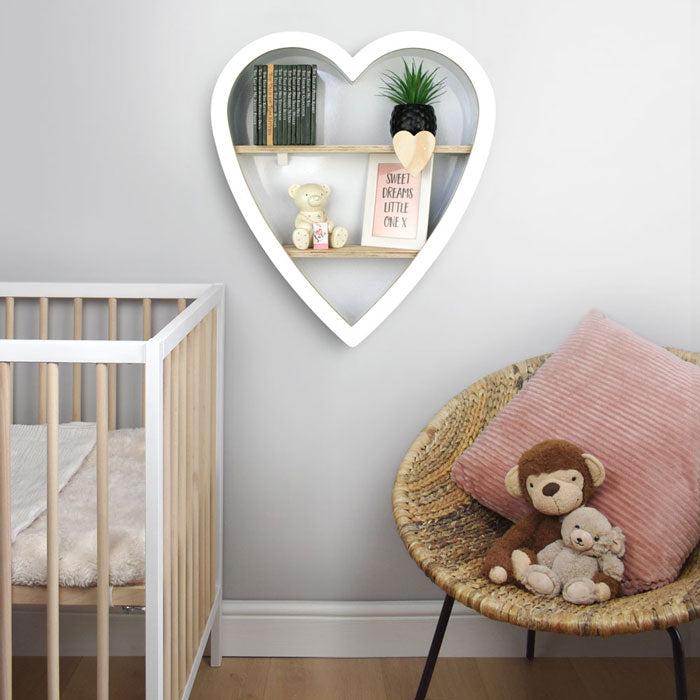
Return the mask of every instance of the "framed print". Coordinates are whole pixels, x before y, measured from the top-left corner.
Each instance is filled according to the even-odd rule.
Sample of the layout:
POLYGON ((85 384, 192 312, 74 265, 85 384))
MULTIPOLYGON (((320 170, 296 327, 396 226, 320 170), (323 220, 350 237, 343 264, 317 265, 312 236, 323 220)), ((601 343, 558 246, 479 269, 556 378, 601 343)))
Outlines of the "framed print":
POLYGON ((417 177, 410 175, 394 154, 370 154, 369 160, 362 239, 361 245, 412 250, 420 250, 426 241, 432 176, 433 157, 417 177))

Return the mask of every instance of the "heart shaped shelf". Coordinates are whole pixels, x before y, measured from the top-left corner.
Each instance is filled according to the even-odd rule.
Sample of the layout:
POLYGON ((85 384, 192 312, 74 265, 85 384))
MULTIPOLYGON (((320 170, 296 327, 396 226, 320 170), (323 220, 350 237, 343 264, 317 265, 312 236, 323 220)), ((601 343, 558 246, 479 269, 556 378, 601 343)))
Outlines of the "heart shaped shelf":
MULTIPOLYGON (((245 220, 275 267, 311 310, 345 343, 353 348, 374 331, 409 294, 444 249, 468 207, 486 163, 494 131, 495 103, 490 81, 477 61, 462 46, 441 36, 419 32, 405 32, 388 35, 369 44, 353 56, 329 39, 307 33, 290 32, 268 35, 247 45, 228 62, 217 80, 212 97, 211 116, 214 138, 225 177, 245 220), (390 144, 377 146, 345 146, 328 143, 317 146, 251 146, 250 132, 252 121, 252 64, 281 61, 319 64, 319 135, 328 138, 342 127, 346 136, 340 144, 362 139, 362 128, 371 123, 388 137, 388 102, 381 113, 378 99, 371 103, 344 99, 346 84, 366 85, 365 94, 376 94, 382 61, 398 60, 402 55, 420 56, 440 67, 448 77, 448 93, 439 113, 438 138, 446 132, 458 142, 456 146, 437 145, 434 158, 453 159, 452 168, 435 169, 428 240, 418 253, 364 248, 354 245, 324 253, 324 258, 382 257, 410 259, 409 264, 354 323, 350 323, 323 296, 309 278, 294 260, 319 256, 289 247, 295 209, 285 193, 292 175, 280 176, 274 170, 286 170, 277 166, 269 154, 289 154, 311 162, 294 173, 295 181, 329 182, 334 190, 327 207, 333 219, 350 229, 348 221, 364 208, 360 199, 365 188, 361 162, 343 167, 332 180, 322 159, 332 157, 351 159, 371 152, 394 152, 390 144), (252 155, 251 160, 267 159, 266 163, 253 167, 242 161, 252 155), (343 186, 337 186, 338 178, 344 177, 343 186), (283 232, 282 241, 274 232, 283 232)), ((401 264, 389 259, 385 264, 401 264)), ((369 261, 365 265, 383 264, 369 261)))

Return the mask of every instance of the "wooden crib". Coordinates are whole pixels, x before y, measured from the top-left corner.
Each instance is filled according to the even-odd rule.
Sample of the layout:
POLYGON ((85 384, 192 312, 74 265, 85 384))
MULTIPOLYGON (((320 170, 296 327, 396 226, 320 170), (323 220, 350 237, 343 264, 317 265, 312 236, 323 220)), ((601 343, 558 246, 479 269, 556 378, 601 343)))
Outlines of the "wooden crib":
POLYGON ((220 665, 221 543, 223 285, 186 285, 1 283, 0 295, 5 301, 5 339, 0 341, 0 700, 12 698, 12 604, 45 606, 47 623, 47 660, 48 698, 59 698, 59 608, 63 605, 95 607, 97 620, 97 699, 107 700, 109 693, 109 615, 111 606, 145 606, 145 697, 150 700, 188 697, 208 640, 212 665, 220 665), (12 585, 10 428, 19 398, 26 400, 17 369, 20 362, 37 364, 37 423, 46 425, 46 586, 12 585), (60 419, 83 421, 86 409, 87 372, 94 383, 96 438, 97 585, 91 588, 59 587, 58 434, 60 419), (110 586, 108 483, 108 433, 117 427, 118 404, 138 402, 145 431, 145 583, 126 586, 110 586), (142 339, 120 340, 117 319, 122 300, 126 311, 140 305, 142 339), (49 334, 51 311, 72 305, 72 338, 59 339, 49 334), (104 314, 100 328, 107 329, 108 340, 84 339, 84 303, 104 314), (21 309, 38 307, 38 338, 19 339, 18 324, 21 309), (118 382, 119 366, 141 365, 139 383, 123 391, 123 382, 118 382), (152 337, 152 314, 156 304, 172 306, 172 318, 152 337), (72 396, 59 396, 59 375, 62 365, 72 365, 72 396))

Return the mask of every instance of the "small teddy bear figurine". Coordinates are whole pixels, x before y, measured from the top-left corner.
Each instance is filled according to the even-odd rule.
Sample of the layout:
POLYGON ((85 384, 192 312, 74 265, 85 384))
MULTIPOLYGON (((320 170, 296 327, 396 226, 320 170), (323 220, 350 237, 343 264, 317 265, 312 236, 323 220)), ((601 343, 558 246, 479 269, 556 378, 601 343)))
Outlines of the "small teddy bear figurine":
POLYGON ((591 507, 579 507, 563 519, 561 529, 562 538, 548 545, 537 554, 538 564, 529 565, 521 575, 520 581, 529 591, 548 597, 554 597, 560 593, 567 602, 578 604, 588 604, 605 601, 618 595, 624 568, 621 558, 625 551, 625 537, 619 527, 613 527, 603 514, 591 507))
POLYGON ((287 191, 298 207, 299 211, 294 223, 295 227, 292 237, 295 247, 302 250, 309 248, 313 245, 314 229, 321 231, 323 229, 314 225, 321 224, 327 224, 328 242, 331 248, 341 248, 347 243, 348 233, 345 228, 336 226, 334 222, 326 216, 324 208, 332 191, 328 184, 292 184, 287 191))

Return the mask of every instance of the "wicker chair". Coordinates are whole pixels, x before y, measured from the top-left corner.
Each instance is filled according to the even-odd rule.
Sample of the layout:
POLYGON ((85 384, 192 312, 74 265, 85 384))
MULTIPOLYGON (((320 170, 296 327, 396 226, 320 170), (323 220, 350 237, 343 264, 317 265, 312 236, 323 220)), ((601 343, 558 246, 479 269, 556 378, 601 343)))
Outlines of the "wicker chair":
MULTIPOLYGON (((491 619, 508 622, 527 628, 526 656, 533 659, 536 630, 584 636, 608 636, 666 629, 672 640, 677 698, 684 700, 687 696, 683 647, 676 625, 695 619, 700 611, 700 548, 696 548, 676 581, 659 589, 590 606, 577 606, 558 599, 545 599, 513 586, 496 586, 479 574, 484 554, 491 543, 506 530, 511 523, 478 503, 450 480, 450 466, 544 362, 548 356, 540 356, 510 366, 478 381, 446 404, 419 435, 407 453, 398 471, 393 492, 394 515, 400 535, 411 556, 429 578, 446 593, 445 599, 416 698, 421 700, 425 697, 453 605, 454 599, 491 619)), ((700 365, 700 354, 677 350, 671 350, 685 360, 700 365)))

